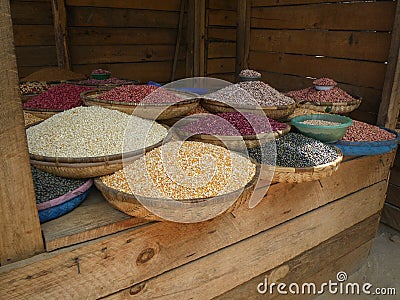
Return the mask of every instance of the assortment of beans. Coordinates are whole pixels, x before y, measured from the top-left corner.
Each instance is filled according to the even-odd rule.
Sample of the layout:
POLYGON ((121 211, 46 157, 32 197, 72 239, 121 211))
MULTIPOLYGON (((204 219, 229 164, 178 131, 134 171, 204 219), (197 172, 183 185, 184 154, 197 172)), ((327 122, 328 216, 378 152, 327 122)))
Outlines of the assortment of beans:
POLYGON ((100 94, 97 98, 101 100, 116 101, 116 102, 147 103, 175 103, 184 100, 173 93, 169 91, 159 87, 151 85, 125 85, 123 86, 117 87, 109 91, 100 94))
POLYGON ((320 78, 313 81, 314 86, 315 85, 322 86, 336 86, 337 84, 337 82, 332 79, 324 77, 322 78, 320 78))
POLYGON ((221 101, 231 105, 248 105, 253 106, 258 104, 262 106, 283 106, 290 105, 295 103, 295 101, 281 93, 267 84, 260 81, 250 81, 246 82, 241 82, 237 84, 230 85, 213 93, 206 95, 206 98, 221 101))
MULTIPOLYGON (((316 140, 297 133, 288 133, 287 135, 283 136, 276 140, 276 165, 282 167, 291 167, 296 168, 313 167, 334 161, 339 156, 334 147, 328 145, 316 140)), ((273 147, 272 143, 267 143, 263 146, 263 150, 259 147, 248 149, 249 155, 259 163, 270 164, 273 162, 273 155, 271 155, 273 147), (263 153, 267 155, 260 155, 263 153)))
POLYGON ((29 150, 31 154, 53 157, 67 157, 72 158, 104 156, 141 149, 155 144, 163 139, 167 134, 166 128, 154 122, 133 116, 114 110, 94 106, 92 107, 79 107, 59 113, 37 125, 27 129, 27 138, 29 150), (125 129, 129 132, 125 139, 125 129))
POLYGON ((343 141, 361 142, 366 141, 370 142, 377 141, 390 140, 396 138, 395 134, 387 131, 376 126, 366 123, 354 120, 352 126, 348 127, 346 133, 342 139, 343 141))
POLYGON ((20 91, 22 95, 26 95, 39 94, 49 89, 51 87, 45 82, 35 81, 37 82, 28 82, 20 83, 19 88, 20 86, 20 91))
POLYGON ((324 120, 317 120, 309 119, 311 120, 307 120, 300 122, 300 123, 312 125, 321 126, 332 126, 339 125, 342 123, 330 121, 324 120))
POLYGON ((107 79, 92 79, 94 78, 79 81, 78 84, 85 85, 93 85, 95 86, 100 85, 98 86, 105 85, 128 85, 132 83, 132 81, 121 79, 113 77, 111 77, 107 79))
POLYGON ((127 193, 146 197, 176 199, 180 200, 212 197, 234 191, 244 187, 255 175, 256 167, 249 159, 221 147, 205 143, 184 141, 186 142, 171 142, 149 152, 141 158, 112 175, 100 177, 101 181, 107 186, 127 193))
POLYGON ((88 179, 75 179, 59 177, 54 175, 37 169, 33 167, 31 168, 36 198, 36 203, 41 203, 46 202, 59 197, 63 195, 76 189, 84 184, 88 179))
POLYGON ((42 121, 44 120, 32 114, 25 112, 24 111, 24 115, 25 127, 29 126, 38 122, 42 121))
POLYGON ((83 105, 80 95, 84 91, 92 90, 88 87, 74 85, 70 84, 61 84, 50 88, 46 91, 41 94, 30 99, 22 105, 25 108, 48 109, 51 110, 65 110, 83 105))
POLYGON ((225 135, 225 136, 252 135, 285 129, 287 125, 261 115, 248 113, 230 112, 220 113, 214 115, 209 114, 200 118, 199 120, 188 124, 182 127, 184 131, 196 134, 225 135))
POLYGON ((343 90, 337 87, 333 87, 332 89, 328 90, 318 90, 314 87, 310 87, 305 89, 295 91, 291 91, 287 93, 287 95, 298 101, 304 101, 304 100, 318 103, 322 102, 335 103, 351 102, 357 100, 343 90))
POLYGON ((111 74, 111 72, 107 70, 101 69, 96 69, 92 71, 91 74, 111 74))
POLYGON ((261 77, 261 73, 258 72, 254 70, 249 69, 245 69, 240 71, 239 76, 246 77, 261 77))

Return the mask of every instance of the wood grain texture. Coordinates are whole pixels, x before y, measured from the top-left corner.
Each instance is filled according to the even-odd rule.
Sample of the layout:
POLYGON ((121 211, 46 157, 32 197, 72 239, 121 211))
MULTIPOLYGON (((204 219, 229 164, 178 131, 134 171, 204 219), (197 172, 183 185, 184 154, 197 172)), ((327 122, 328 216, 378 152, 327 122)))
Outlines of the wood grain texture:
POLYGON ((209 42, 208 45, 208 58, 219 58, 236 57, 236 43, 228 42, 209 42))
POLYGON ((58 67, 63 69, 70 70, 71 68, 71 62, 69 50, 68 39, 67 19, 67 15, 65 3, 65 0, 51 0, 52 7, 53 17, 55 41, 57 57, 57 63, 58 67))
POLYGON ((237 79, 239 79, 239 74, 242 69, 247 69, 251 34, 250 26, 251 6, 251 0, 237 0, 237 23, 236 46, 236 53, 235 74, 237 75, 237 79))
POLYGON ((130 228, 148 223, 150 222, 142 219, 133 218, 117 210, 110 206, 97 189, 93 188, 86 199, 78 208, 59 218, 52 220, 41 225, 42 230, 45 243, 46 250, 50 251, 79 243, 104 236, 110 234, 130 228))
POLYGON ((336 274, 338 270, 345 271, 349 274, 367 257, 379 224, 379 214, 376 214, 345 230, 315 247, 301 254, 289 261, 257 276, 237 287, 215 298, 216 300, 229 299, 265 299, 268 294, 269 299, 280 299, 285 296, 275 293, 271 295, 268 290, 267 294, 261 294, 257 293, 257 285, 267 277, 269 283, 276 282, 282 282, 288 285, 295 282, 301 284, 305 282, 311 282, 318 284, 323 281, 336 278, 336 274), (318 280, 319 274, 324 274, 324 280, 318 280), (327 272, 328 269, 333 269, 332 272, 327 272))
POLYGON ((145 282, 140 292, 132 293, 139 287, 136 285, 108 297, 108 299, 153 299, 161 296, 165 299, 209 299, 219 295, 251 279, 256 275, 276 267, 290 260, 360 222, 366 218, 375 214, 379 211, 384 197, 381 193, 387 183, 382 182, 313 211, 242 241, 236 245, 232 245, 212 254, 185 265, 145 282), (371 205, 373 209, 364 208, 371 205))
POLYGON ((391 204, 399 208, 400 208, 400 187, 396 185, 389 183, 388 188, 386 201, 391 204))
POLYGON ((56 66, 57 62, 56 47, 54 46, 36 46, 32 47, 28 46, 29 47, 17 47, 15 50, 18 61, 18 67, 32 67, 36 66, 39 67, 52 66, 56 66))
POLYGON ((14 43, 16 47, 21 46, 54 46, 55 44, 54 34, 54 30, 52 25, 35 25, 32 29, 32 25, 23 25, 13 24, 14 39, 14 43))
POLYGON ((0 8, 0 38, 1 42, 0 53, 0 63, 2 67, 0 71, 1 94, 0 109, 0 157, 0 237, 0 266, 31 256, 43 251, 43 243, 40 228, 30 167, 21 101, 19 95, 18 80, 16 60, 13 44, 13 36, 9 2, 4 0, 0 8))
POLYGON ((209 9, 208 12, 208 25, 211 26, 221 26, 232 27, 236 27, 237 12, 236 11, 224 10, 219 10, 209 9))
POLYGON ((295 5, 299 5, 321 3, 328 3, 343 2, 343 0, 277 0, 253 0, 253 4, 252 2, 253 7, 272 6, 276 6, 295 5))
POLYGON ((258 70, 278 73, 289 74, 305 77, 309 76, 314 78, 325 77, 335 78, 336 81, 344 83, 366 87, 381 88, 383 84, 386 68, 385 64, 373 62, 331 58, 277 53, 250 51, 249 62, 249 68, 258 70))
POLYGON ((231 73, 235 72, 235 58, 217 58, 213 59, 208 59, 207 62, 207 75, 219 73, 231 73))
POLYGON ((388 57, 391 36, 389 32, 367 32, 345 31, 298 30, 282 30, 260 29, 253 29, 251 32, 251 42, 250 49, 256 51, 276 52, 296 54, 315 55, 362 60, 366 60, 383 62, 387 61, 388 57))
POLYGON ((53 25, 53 19, 51 5, 50 1, 42 2, 30 2, 20 1, 10 1, 11 8, 11 12, 12 20, 13 24, 30 25, 53 25))
POLYGON ((387 70, 386 72, 382 95, 382 100, 378 115, 378 124, 395 130, 398 119, 400 106, 400 66, 400 5, 397 0, 397 5, 392 33, 391 32, 392 37, 390 47, 387 70))
POLYGON ((400 208, 396 206, 392 205, 388 203, 385 203, 382 213, 381 218, 381 222, 399 231, 400 231, 400 208))
MULTIPOLYGON (((303 29, 349 30, 364 30, 388 31, 392 30, 396 2, 389 1, 379 1, 377 2, 367 2, 341 3, 329 5, 321 4, 272 7, 253 7, 251 24, 252 28, 303 29)), ((221 20, 221 18, 216 18, 216 20, 221 20)))
POLYGON ((154 44, 163 45, 171 45, 175 43, 176 39, 176 30, 169 28, 118 28, 96 27, 69 27, 69 39, 72 46, 95 46, 102 45, 100 46, 121 45, 150 45, 154 44))
POLYGON ((156 10, 175 11, 179 11, 179 7, 180 1, 178 0, 163 1, 151 0, 134 0, 136 1, 118 0, 111 1, 103 0, 66 0, 66 5, 71 6, 75 6, 96 7, 130 9, 139 9, 156 10))
POLYGON ((94 27, 144 27, 167 28, 176 28, 178 24, 179 12, 146 10, 124 9, 103 8, 87 7, 70 7, 69 10, 68 25, 71 26, 94 27))
POLYGON ((214 9, 229 10, 236 11, 238 6, 237 3, 238 5, 237 1, 227 0, 208 0, 208 4, 207 8, 214 9))
POLYGON ((225 41, 236 42, 236 30, 231 28, 208 27, 207 29, 207 33, 208 41, 225 41))
MULTIPOLYGON (((255 257, 265 252, 274 254, 282 244, 281 237, 286 236, 288 240, 310 238, 310 243, 305 242, 300 245, 305 250, 312 248, 318 239, 314 233, 325 240, 380 210, 383 204, 383 199, 389 167, 393 160, 393 154, 358 158, 345 162, 333 176, 329 179, 301 184, 276 184, 271 187, 268 194, 255 210, 244 206, 234 214, 226 214, 212 220, 196 224, 178 224, 167 222, 160 222, 126 232, 102 241, 98 241, 74 250, 59 253, 58 255, 13 269, 11 268, 0 274, 0 286, 8 289, 0 288, 0 298, 5 297, 2 293, 7 292, 7 299, 12 299, 18 295, 33 294, 39 297, 101 297, 149 279, 174 268, 185 264, 254 236, 251 244, 263 246, 255 257), (273 227, 279 229, 272 234, 261 235, 268 240, 259 241, 257 234, 273 227), (334 212, 335 217, 322 217, 324 222, 320 223, 322 210, 330 215, 334 212), (276 226, 292 219, 289 226, 276 226), (295 217, 310 212, 306 218, 295 217), (327 204, 344 196, 342 200, 327 204), (352 177, 363 179, 354 181, 352 177), (303 230, 299 229, 300 225, 305 226, 303 230), (362 189, 359 193, 352 193, 362 189)), ((245 275, 242 282, 250 279, 264 271, 269 269, 268 264, 280 265, 279 261, 267 254, 265 264, 257 266, 262 269, 245 275)), ((236 254, 245 255, 250 248, 240 246, 226 252, 218 252, 230 261, 242 261, 235 258, 236 254), (231 251, 236 252, 234 256, 230 256, 231 251)), ((299 248, 289 247, 285 244, 285 253, 278 259, 287 259, 300 255, 299 248)), ((248 264, 252 256, 247 255, 244 261, 248 264)), ((247 268, 247 272, 253 268, 247 268)))

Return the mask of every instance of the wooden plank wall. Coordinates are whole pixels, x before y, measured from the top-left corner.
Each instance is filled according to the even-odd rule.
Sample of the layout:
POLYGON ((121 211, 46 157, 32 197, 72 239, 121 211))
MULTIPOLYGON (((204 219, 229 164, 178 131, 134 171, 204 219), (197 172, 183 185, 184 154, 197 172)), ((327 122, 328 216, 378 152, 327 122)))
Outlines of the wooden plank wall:
POLYGON ((206 59, 205 60, 206 76, 219 78, 233 82, 235 78, 236 48, 237 5, 237 1, 221 0, 208 0, 206 3, 206 29, 205 52, 206 59))
MULTIPOLYGON (((152 80, 160 82, 166 82, 170 80, 179 19, 179 12, 181 0, 161 1, 157 0, 137 1, 115 1, 93 0, 82 1, 72 0, 66 0, 71 61, 73 70, 80 73, 89 74, 93 69, 100 68, 108 69, 116 76, 144 81, 152 80)), ((185 74, 185 54, 186 48, 185 41, 182 40, 180 53, 177 65, 176 78, 182 78, 185 74)))
POLYGON ((339 82, 341 87, 353 94, 363 96, 363 102, 360 107, 352 116, 357 119, 375 123, 379 107, 386 69, 386 64, 390 46, 392 28, 394 20, 396 1, 374 1, 362 2, 358 1, 288 0, 279 1, 271 0, 253 0, 251 14, 251 27, 250 50, 248 60, 249 67, 263 72, 263 80, 280 90, 300 89, 311 85, 311 80, 306 77, 331 77, 339 82))
POLYGON ((16 53, 19 77, 22 78, 43 67, 50 66, 57 66, 57 60, 54 35, 53 20, 51 5, 51 0, 32 0, 28 1, 20 0, 14 0, 10 2, 16 53))

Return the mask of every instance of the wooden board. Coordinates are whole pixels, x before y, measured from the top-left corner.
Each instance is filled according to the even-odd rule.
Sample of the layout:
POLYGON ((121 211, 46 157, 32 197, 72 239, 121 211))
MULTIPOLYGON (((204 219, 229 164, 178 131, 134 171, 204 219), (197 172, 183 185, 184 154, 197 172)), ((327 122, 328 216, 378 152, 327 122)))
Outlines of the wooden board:
POLYGON ((0 266, 32 256, 43 251, 43 244, 35 199, 35 195, 30 167, 21 101, 19 94, 16 59, 14 51, 12 25, 11 20, 9 2, 5 0, 0 7, 0 38, 1 42, 0 53, 0 84, 1 88, 0 115, 0 203, 0 266))
MULTIPOLYGON (((172 65, 172 58, 173 60, 175 46, 171 45, 134 45, 96 46, 93 45, 89 46, 71 46, 71 55, 73 64, 85 64, 108 63, 135 62, 158 61, 165 61, 170 60, 172 65)), ((181 60, 185 58, 185 51, 184 47, 181 47, 179 55, 179 59, 181 60)))
POLYGON ((385 64, 381 63, 343 59, 337 59, 325 57, 321 57, 275 53, 250 51, 249 64, 249 68, 254 69, 278 73, 289 74, 307 77, 307 76, 316 78, 321 77, 328 77, 333 78, 339 82, 366 87, 381 88, 383 84, 386 68, 385 64))
MULTIPOLYGON (((388 1, 380 1, 376 2, 366 2, 344 3, 328 5, 322 4, 273 7, 254 7, 252 10, 252 18, 251 23, 252 28, 301 29, 315 29, 338 30, 362 30, 391 31, 393 23, 396 2, 388 1)), ((222 18, 214 18, 218 21, 222 18)))
MULTIPOLYGON (((143 299, 153 299, 162 295, 166 299, 209 299, 219 295, 251 279, 256 275, 276 267, 290 260, 360 222, 378 212, 384 200, 381 192, 385 187, 385 181, 313 211, 266 231, 246 239, 237 244, 225 248, 159 276, 146 281, 141 291, 133 296, 143 299), (375 207, 371 210, 364 208, 370 205, 375 207), (380 205, 375 206, 379 201, 380 205)), ((134 285, 113 295, 107 299, 126 299, 138 285, 134 285)))
POLYGON ((207 75, 212 78, 216 78, 220 79, 233 83, 236 81, 236 77, 235 73, 224 73, 220 74, 211 74, 207 75))
POLYGON ((66 0, 66 6, 73 6, 98 7, 118 8, 123 9, 132 9, 155 10, 179 11, 180 0, 158 1, 160 0, 137 0, 133 1, 119 0, 107 1, 109 0, 66 0))
POLYGON ((21 46, 53 46, 55 45, 53 25, 34 25, 36 26, 28 25, 23 25, 13 24, 14 39, 14 43, 16 47, 21 46))
POLYGON ((208 4, 207 8, 214 9, 219 9, 236 11, 237 9, 237 1, 227 0, 208 0, 208 4))
POLYGON ((388 203, 385 203, 382 213, 381 218, 381 222, 399 231, 400 231, 400 208, 396 206, 392 205, 388 203))
POLYGON ((65 0, 51 0, 53 16, 54 31, 55 37, 55 41, 57 57, 57 66, 62 69, 71 70, 71 62, 69 50, 67 22, 67 14, 66 9, 65 0))
POLYGON ((386 202, 393 205, 399 208, 400 208, 400 186, 399 186, 389 183, 387 193, 387 197, 386 202))
POLYGON ((236 29, 228 28, 208 27, 207 30, 207 35, 208 41, 228 41, 235 42, 236 40, 236 29))
POLYGON ((272 6, 278 6, 295 5, 306 4, 325 3, 330 3, 343 2, 343 0, 278 0, 280 1, 274 0, 253 0, 252 5, 254 6, 252 7, 272 6))
POLYGON ((219 10, 209 9, 208 12, 208 25, 211 26, 225 26, 236 27, 236 21, 237 15, 236 11, 224 10, 219 10))
POLYGON ((400 168, 396 167, 394 167, 391 169, 390 176, 390 182, 395 185, 400 186, 400 168))
POLYGON ((117 210, 110 206, 97 189, 93 187, 89 194, 87 199, 76 209, 69 213, 59 218, 52 220, 41 225, 42 230, 45 243, 46 250, 50 251, 104 236, 130 228, 145 224, 150 222, 145 220, 131 217, 117 210))
POLYGON ((235 57, 236 55, 236 43, 228 42, 209 42, 208 45, 208 58, 220 58, 235 57))
MULTIPOLYGON (((98 64, 77 65, 73 65, 73 71, 78 73, 85 74, 89 75, 92 70, 100 68, 106 69, 112 72, 113 76, 121 78, 132 79, 138 80, 146 83, 151 80, 162 83, 165 82, 169 82, 172 68, 172 61, 165 61, 163 62, 153 62, 131 63, 98 64)), ((176 78, 185 78, 185 61, 178 61, 176 78)))
POLYGON ((235 70, 235 58, 217 58, 213 59, 208 59, 207 62, 207 75, 219 73, 233 73, 235 70))
POLYGON ((276 282, 282 282, 288 285, 295 282, 300 284, 307 282, 318 284, 317 279, 319 273, 325 273, 324 279, 330 279, 335 280, 337 271, 346 271, 348 275, 366 259, 373 242, 379 223, 379 214, 376 214, 338 234, 317 246, 303 253, 289 261, 275 268, 257 276, 237 287, 215 298, 220 300, 225 299, 264 299, 268 296, 269 299, 281 299, 278 294, 261 294, 257 293, 257 285, 262 282, 267 278, 269 283, 276 282), (332 269, 332 265, 336 267, 331 272, 327 272, 327 268, 332 269))
POLYGON ((69 36, 71 45, 77 46, 90 45, 95 46, 102 45, 100 46, 117 45, 150 45, 155 44, 162 45, 160 44, 170 45, 175 44, 176 38, 176 30, 169 28, 118 28, 96 27, 69 27, 69 36))
MULTIPOLYGON (((218 260, 217 267, 221 260, 213 256, 232 257, 229 261, 242 261, 246 272, 240 281, 244 282, 265 271, 301 253, 301 249, 306 250, 335 235, 379 211, 382 207, 388 169, 393 159, 393 153, 385 155, 357 158, 344 163, 330 179, 301 184, 277 184, 272 186, 266 198, 254 210, 243 207, 234 214, 225 214, 213 220, 197 224, 177 224, 166 222, 160 222, 119 234, 106 240, 95 242, 67 252, 63 251, 47 259, 40 261, 40 256, 35 258, 35 262, 26 261, 24 266, 18 265, 17 269, 9 268, 0 275, 0 287, 6 286, 7 290, 0 288, 0 298, 4 297, 3 292, 7 291, 7 299, 13 299, 15 295, 35 295, 46 297, 73 297, 77 295, 91 298, 105 296, 143 281, 222 249, 208 258, 218 260), (295 246, 297 240, 301 240, 300 248, 286 247, 292 239, 295 246), (261 256, 265 258, 255 264, 253 258, 261 256), (257 268, 254 272, 244 266, 249 264, 257 268), (251 245, 261 245, 262 250, 252 249, 251 245), (283 247, 286 252, 275 256, 283 247), (307 218, 295 218, 306 213, 307 218), (268 234, 258 234, 268 229, 268 234), (331 217, 320 217, 322 213, 331 217), (356 181, 349 178, 363 178, 356 181), (281 226, 276 225, 292 220, 281 226), (334 201, 343 195, 340 201, 334 201), (263 253, 271 254, 264 257, 263 253), (320 223, 321 218, 325 221, 320 223)), ((208 282, 223 280, 225 275, 219 278, 214 277, 212 281, 201 276, 190 279, 185 284, 197 279, 208 282)), ((237 277, 225 287, 225 291, 238 284, 237 277)), ((210 275, 220 272, 221 268, 217 270, 210 269, 210 275)))
POLYGON ((70 7, 69 11, 68 26, 97 27, 145 27, 168 28, 176 28, 178 24, 179 12, 145 10, 125 9, 99 8, 89 7, 70 7))
POLYGON ((250 49, 254 51, 259 51, 278 52, 295 54, 316 55, 326 56, 340 58, 349 58, 359 60, 366 60, 383 62, 387 61, 388 57, 391 36, 389 32, 366 32, 344 31, 295 30, 280 30, 258 29, 251 30, 251 40, 250 49))
POLYGON ((57 65, 57 61, 56 48, 55 46, 39 46, 31 47, 18 47, 15 49, 19 67, 23 67, 30 66, 28 67, 36 66, 40 67, 49 66, 53 66, 57 65))
POLYGON ((13 24, 28 25, 53 25, 53 19, 50 1, 42 2, 37 2, 15 1, 10 1, 11 8, 11 12, 12 20, 13 24))

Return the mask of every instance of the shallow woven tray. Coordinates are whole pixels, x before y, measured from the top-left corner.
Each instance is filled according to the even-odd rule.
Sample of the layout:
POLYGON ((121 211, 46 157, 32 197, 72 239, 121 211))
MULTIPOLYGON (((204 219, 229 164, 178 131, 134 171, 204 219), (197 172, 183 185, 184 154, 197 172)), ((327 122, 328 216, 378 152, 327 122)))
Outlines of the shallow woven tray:
POLYGON ((297 103, 297 107, 309 109, 317 111, 326 113, 341 114, 349 113, 353 111, 359 107, 362 101, 362 98, 357 96, 352 96, 356 99, 355 101, 347 102, 340 102, 336 103, 324 102, 319 103, 315 102, 301 101, 297 103))
POLYGON ((79 158, 48 157, 39 155, 30 154, 30 161, 32 165, 41 170, 58 176, 70 178, 88 178, 102 176, 111 174, 123 168, 123 162, 131 162, 141 157, 144 153, 162 145, 163 141, 160 141, 154 145, 141 149, 127 153, 104 156, 79 158))
POLYGON ((125 102, 102 100, 95 98, 105 91, 87 91, 82 93, 81 97, 85 105, 90 106, 100 106, 111 109, 118 110, 125 113, 148 119, 163 120, 183 116, 199 105, 200 100, 197 94, 169 89, 169 90, 185 100, 171 105, 170 103, 139 103, 125 102), (140 107, 140 110, 135 108, 140 107))
POLYGON ((78 83, 81 81, 86 80, 84 79, 82 80, 76 80, 78 81, 71 80, 67 80, 66 83, 82 86, 90 87, 108 90, 110 89, 124 85, 134 85, 139 84, 139 81, 135 80, 125 79, 120 79, 128 81, 127 83, 119 84, 92 84, 78 83))
POLYGON ((38 117, 42 119, 47 119, 53 116, 58 113, 63 112, 63 110, 54 110, 44 109, 28 108, 24 108, 23 111, 27 113, 29 113, 38 117))
POLYGON ((237 109, 241 112, 257 113, 262 114, 262 112, 267 116, 273 119, 278 120, 286 118, 293 113, 296 107, 296 102, 290 105, 280 106, 261 106, 261 109, 253 106, 245 105, 235 105, 235 108, 230 106, 226 104, 215 100, 203 98, 200 104, 207 110, 214 113, 229 112, 233 112, 237 111, 237 109))
POLYGON ((339 148, 335 147, 338 154, 338 157, 332 162, 314 167, 304 168, 295 168, 274 166, 267 166, 269 169, 274 170, 273 182, 298 183, 318 180, 322 178, 327 177, 333 174, 338 168, 340 164, 343 159, 343 154, 339 148))
POLYGON ((219 146, 235 151, 240 151, 246 149, 254 148, 262 145, 266 143, 267 141, 276 139, 283 135, 287 134, 291 129, 291 127, 288 123, 287 126, 284 130, 275 131, 270 133, 263 133, 255 135, 237 136, 224 136, 220 135, 198 134, 193 135, 177 128, 173 128, 179 137, 193 141, 203 142, 219 146))
MULTIPOLYGON (((200 221, 208 219, 207 216, 216 216, 220 213, 227 213, 231 212, 250 199, 256 183, 259 177, 260 171, 260 166, 256 164, 256 173, 250 182, 241 190, 234 191, 230 193, 210 198, 204 198, 185 200, 178 200, 140 197, 146 200, 147 206, 151 207, 151 210, 167 215, 172 220, 180 219, 182 223, 191 223, 194 219, 200 221), (185 207, 185 204, 196 204, 196 207, 185 207), (231 204, 233 197, 237 198, 235 202, 231 204)), ((110 204, 117 209, 131 216, 150 220, 165 221, 165 219, 158 216, 150 211, 140 203, 134 195, 123 192, 110 188, 103 184, 99 177, 94 180, 95 185, 110 204)))

